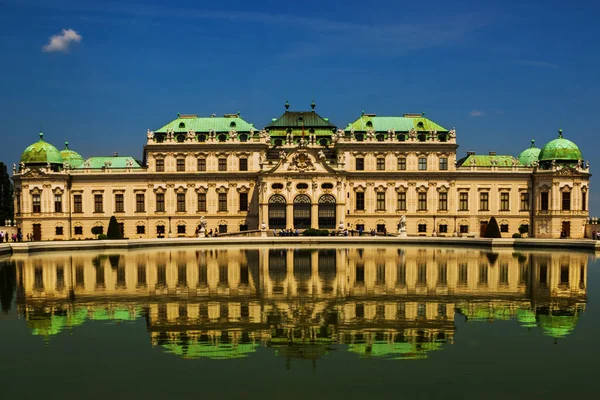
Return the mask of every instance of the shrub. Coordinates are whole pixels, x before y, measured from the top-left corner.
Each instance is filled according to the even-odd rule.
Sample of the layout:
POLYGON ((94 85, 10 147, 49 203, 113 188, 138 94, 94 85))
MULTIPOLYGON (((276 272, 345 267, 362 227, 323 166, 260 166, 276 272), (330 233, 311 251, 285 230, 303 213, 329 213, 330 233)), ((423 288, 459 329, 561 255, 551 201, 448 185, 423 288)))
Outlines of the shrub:
POLYGON ((521 233, 514 233, 512 236, 512 238, 520 238, 522 237, 521 233))
POLYGON ((104 240, 108 239, 107 235, 103 234, 99 234, 98 236, 98 240, 104 240))
POLYGON ((520 234, 528 233, 528 225, 523 224, 519 226, 518 230, 520 234))
POLYGON ((483 236, 485 238, 502 238, 499 227, 495 218, 496 217, 492 217, 489 222, 483 236))
POLYGON ((107 238, 110 239, 121 239, 121 236, 122 237, 120 232, 118 223, 114 215, 110 219, 107 232, 107 238))
POLYGON ((97 235, 101 234, 103 230, 101 226, 94 226, 93 228, 92 226, 91 232, 92 234, 97 235))

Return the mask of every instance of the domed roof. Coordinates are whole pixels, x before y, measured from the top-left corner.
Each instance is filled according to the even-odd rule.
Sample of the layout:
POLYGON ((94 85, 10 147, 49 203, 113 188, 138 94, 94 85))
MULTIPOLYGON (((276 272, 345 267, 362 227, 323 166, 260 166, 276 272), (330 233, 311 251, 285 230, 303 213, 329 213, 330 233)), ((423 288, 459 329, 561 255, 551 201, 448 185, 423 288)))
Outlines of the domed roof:
POLYGON ((542 315, 538 317, 538 323, 539 327, 543 329, 544 334, 551 336, 555 338, 561 338, 566 336, 574 330, 578 319, 578 315, 542 315))
POLYGON ((577 145, 574 143, 562 137, 562 128, 559 132, 558 138, 547 143, 541 150, 539 157, 539 161, 550 161, 554 160, 561 161, 574 161, 583 160, 582 155, 577 145))
POLYGON ((539 155, 542 149, 535 147, 535 140, 531 140, 531 146, 523 151, 518 157, 519 162, 523 165, 530 166, 534 162, 538 161, 539 155))
POLYGON ((67 162, 70 166, 75 168, 79 166, 84 162, 84 158, 78 153, 68 148, 68 142, 65 142, 65 149, 64 149, 60 151, 60 155, 62 156, 64 162, 67 162))
POLYGON ((23 152, 21 156, 20 161, 26 164, 44 164, 48 163, 55 164, 63 164, 63 159, 58 149, 49 143, 48 143, 43 140, 43 133, 40 131, 40 140, 27 147, 23 152))

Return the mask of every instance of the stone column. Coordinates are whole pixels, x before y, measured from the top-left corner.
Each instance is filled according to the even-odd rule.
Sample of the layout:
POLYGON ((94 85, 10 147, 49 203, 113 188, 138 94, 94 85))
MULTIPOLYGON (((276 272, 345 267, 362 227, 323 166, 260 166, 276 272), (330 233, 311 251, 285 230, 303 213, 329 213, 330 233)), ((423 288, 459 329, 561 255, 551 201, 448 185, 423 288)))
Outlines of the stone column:
POLYGON ((311 228, 319 228, 318 217, 318 203, 312 203, 311 206, 311 228))
POLYGON ((286 229, 293 229, 293 203, 287 203, 286 206, 286 229))

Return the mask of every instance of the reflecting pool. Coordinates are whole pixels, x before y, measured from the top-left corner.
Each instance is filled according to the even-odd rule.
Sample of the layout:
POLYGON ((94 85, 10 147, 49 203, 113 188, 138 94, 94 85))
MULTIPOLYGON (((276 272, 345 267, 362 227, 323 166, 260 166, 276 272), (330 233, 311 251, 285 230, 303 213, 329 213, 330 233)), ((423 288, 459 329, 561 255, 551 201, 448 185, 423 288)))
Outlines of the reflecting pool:
POLYGON ((600 355, 597 344, 600 324, 598 263, 593 254, 573 252, 529 252, 450 248, 388 247, 269 247, 188 248, 128 251, 49 253, 0 259, 0 370, 4 395, 73 398, 218 396, 222 398, 372 398, 387 397, 430 398, 558 398, 582 394, 594 395, 600 387, 595 373, 600 355))

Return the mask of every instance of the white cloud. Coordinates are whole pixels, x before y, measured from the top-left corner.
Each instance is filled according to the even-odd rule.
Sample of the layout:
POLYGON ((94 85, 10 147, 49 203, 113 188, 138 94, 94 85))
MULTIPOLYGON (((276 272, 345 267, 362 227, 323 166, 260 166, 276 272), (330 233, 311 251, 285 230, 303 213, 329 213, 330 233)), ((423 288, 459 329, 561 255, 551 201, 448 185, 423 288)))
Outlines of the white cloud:
POLYGON ((486 115, 486 113, 482 111, 478 110, 474 110, 469 113, 469 116, 474 117, 481 117, 486 115))
POLYGON ((43 52, 68 52, 70 47, 71 43, 78 43, 82 41, 82 36, 72 29, 63 29, 61 34, 54 35, 50 37, 48 44, 43 47, 43 52))

